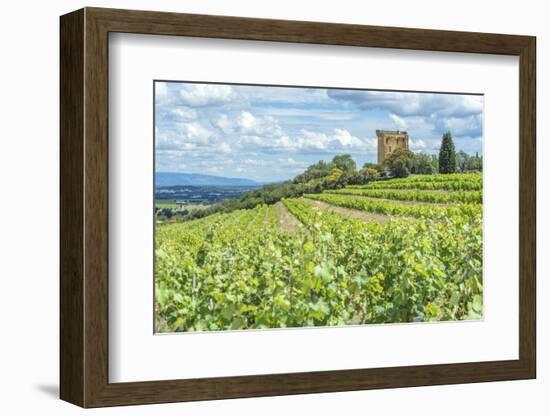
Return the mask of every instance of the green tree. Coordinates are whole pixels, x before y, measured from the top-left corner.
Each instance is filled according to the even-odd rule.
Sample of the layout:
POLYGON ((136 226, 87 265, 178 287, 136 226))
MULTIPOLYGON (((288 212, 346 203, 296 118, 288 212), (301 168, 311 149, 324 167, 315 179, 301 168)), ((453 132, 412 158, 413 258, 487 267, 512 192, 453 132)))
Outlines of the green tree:
POLYGON ((453 142, 451 133, 448 131, 443 135, 439 155, 439 173, 447 174, 448 173, 455 173, 457 168, 456 163, 456 156, 455 147, 453 142))
POLYGON ((300 183, 306 183, 312 180, 324 177, 330 174, 331 169, 335 166, 330 162, 326 162, 321 160, 315 164, 309 166, 303 173, 299 175, 294 178, 293 182, 297 184, 300 183))
POLYGON ((456 161, 457 171, 462 172, 464 172, 468 170, 467 168, 469 163, 469 158, 471 157, 462 150, 461 150, 457 152, 456 153, 456 161))
POLYGON ((482 171, 482 157, 480 157, 476 151, 476 156, 471 156, 464 152, 465 151, 460 150, 460 151, 456 153, 457 169, 459 172, 463 172, 482 171))
POLYGON ((171 208, 165 208, 161 210, 161 215, 169 219, 173 216, 173 212, 171 208))
POLYGON ((376 178, 380 177, 380 172, 376 169, 369 167, 363 167, 363 169, 357 171, 354 175, 350 177, 348 183, 355 185, 361 185, 366 184, 376 178))
POLYGON ((431 163, 434 172, 438 172, 439 170, 439 163, 438 156, 434 154, 432 154, 431 157, 431 163))
POLYGON ((363 169, 365 169, 367 168, 375 170, 380 174, 384 172, 384 167, 379 164, 375 163, 367 162, 363 165, 363 169))
POLYGON ((336 182, 344 173, 340 168, 336 167, 332 169, 330 173, 326 178, 327 181, 332 182, 336 182))
POLYGON ((469 166, 469 170, 474 171, 482 171, 483 169, 483 157, 478 155, 476 151, 476 155, 472 157, 471 158, 469 166))
POLYGON ((413 165, 413 160, 414 156, 412 152, 404 148, 397 148, 385 159, 384 163, 394 177, 408 177, 411 172, 413 165))
POLYGON ((341 169, 345 175, 353 175, 356 171, 356 163, 349 154, 343 154, 334 156, 332 160, 332 164, 337 168, 341 169))
POLYGON ((434 167, 432 163, 432 156, 426 153, 413 153, 413 166, 410 173, 419 174, 433 174, 437 171, 434 167))

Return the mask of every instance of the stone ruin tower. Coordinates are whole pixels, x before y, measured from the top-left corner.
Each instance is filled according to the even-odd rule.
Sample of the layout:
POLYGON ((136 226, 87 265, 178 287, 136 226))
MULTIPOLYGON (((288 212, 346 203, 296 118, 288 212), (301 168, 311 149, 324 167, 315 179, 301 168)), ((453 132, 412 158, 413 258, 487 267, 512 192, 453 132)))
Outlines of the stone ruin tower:
POLYGON ((409 149, 409 137, 407 131, 402 131, 376 130, 378 140, 378 144, 377 163, 382 164, 386 157, 397 148, 402 148, 409 149))

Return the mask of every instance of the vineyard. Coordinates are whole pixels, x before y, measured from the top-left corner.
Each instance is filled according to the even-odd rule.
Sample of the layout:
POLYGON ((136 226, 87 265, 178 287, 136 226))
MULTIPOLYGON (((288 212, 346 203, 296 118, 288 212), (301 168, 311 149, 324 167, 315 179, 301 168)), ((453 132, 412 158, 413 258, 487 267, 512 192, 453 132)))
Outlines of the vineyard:
POLYGON ((404 179, 379 180, 360 186, 352 186, 297 198, 284 199, 281 205, 259 205, 254 208, 214 214, 203 218, 175 224, 158 225, 156 229, 155 302, 156 329, 161 332, 317 326, 478 319, 482 317, 482 174, 415 175, 404 179), (383 223, 353 218, 345 212, 365 212, 385 216, 388 220, 383 223), (282 224, 281 211, 292 217, 296 225, 282 224))

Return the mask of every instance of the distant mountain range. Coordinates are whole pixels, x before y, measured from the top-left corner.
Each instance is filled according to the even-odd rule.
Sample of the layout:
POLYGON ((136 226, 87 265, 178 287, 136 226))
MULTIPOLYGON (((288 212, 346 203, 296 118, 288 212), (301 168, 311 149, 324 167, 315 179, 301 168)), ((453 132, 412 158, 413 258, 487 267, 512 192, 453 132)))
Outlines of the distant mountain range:
POLYGON ((157 172, 155 175, 155 187, 178 186, 262 186, 262 183, 243 178, 231 178, 208 175, 188 173, 157 172))

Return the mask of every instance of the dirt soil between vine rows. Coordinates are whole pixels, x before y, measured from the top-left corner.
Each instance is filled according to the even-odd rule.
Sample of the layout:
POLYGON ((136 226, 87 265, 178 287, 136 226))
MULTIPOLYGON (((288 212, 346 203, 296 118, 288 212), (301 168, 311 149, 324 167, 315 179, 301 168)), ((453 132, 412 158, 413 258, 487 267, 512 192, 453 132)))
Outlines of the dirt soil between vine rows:
POLYGON ((355 210, 343 207, 332 205, 321 201, 304 198, 304 201, 314 206, 319 208, 330 212, 334 212, 347 217, 356 219, 361 220, 367 222, 375 222, 383 224, 389 221, 391 217, 381 214, 374 213, 363 211, 355 210))

